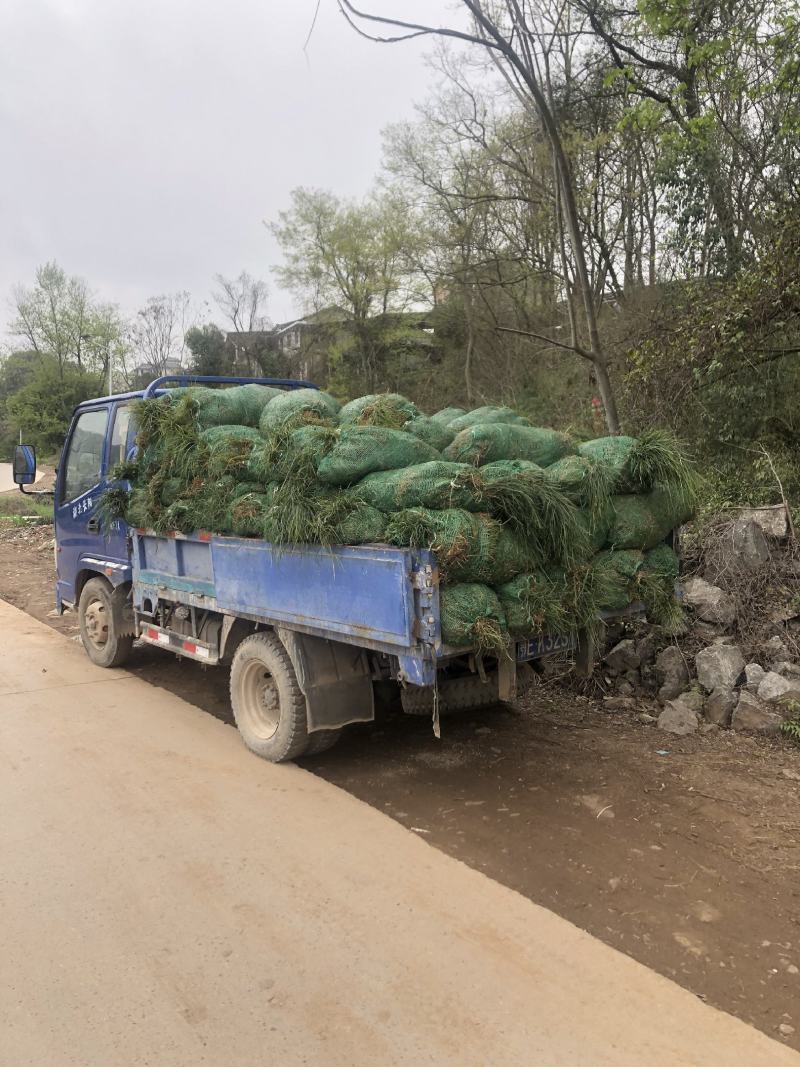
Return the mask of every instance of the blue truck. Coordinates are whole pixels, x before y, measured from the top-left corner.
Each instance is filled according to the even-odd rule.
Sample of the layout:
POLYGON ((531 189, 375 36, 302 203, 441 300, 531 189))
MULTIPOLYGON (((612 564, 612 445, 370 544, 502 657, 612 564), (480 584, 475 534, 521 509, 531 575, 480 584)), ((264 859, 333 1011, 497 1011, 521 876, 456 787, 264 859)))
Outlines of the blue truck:
MULTIPOLYGON (((442 643, 439 610, 439 571, 432 551, 376 544, 356 547, 276 546, 262 540, 212 534, 207 532, 158 534, 117 521, 106 530, 98 508, 115 464, 134 455, 136 430, 132 401, 158 396, 177 386, 257 383, 289 389, 316 387, 306 381, 176 375, 157 378, 143 390, 84 401, 74 412, 57 471, 54 503, 57 611, 77 611, 83 648, 95 665, 112 668, 124 665, 136 640, 212 666, 230 665, 230 697, 234 719, 245 743, 254 753, 275 762, 321 752, 335 743, 346 725, 374 720, 376 682, 397 684, 404 712, 431 715, 438 735, 440 710, 475 707, 514 698, 518 665, 573 647, 585 667, 592 655, 587 639, 533 634, 515 644, 514 654, 485 662, 474 650, 448 647, 442 643)), ((36 480, 36 456, 32 446, 18 445, 14 455, 14 478, 22 491, 36 480)))

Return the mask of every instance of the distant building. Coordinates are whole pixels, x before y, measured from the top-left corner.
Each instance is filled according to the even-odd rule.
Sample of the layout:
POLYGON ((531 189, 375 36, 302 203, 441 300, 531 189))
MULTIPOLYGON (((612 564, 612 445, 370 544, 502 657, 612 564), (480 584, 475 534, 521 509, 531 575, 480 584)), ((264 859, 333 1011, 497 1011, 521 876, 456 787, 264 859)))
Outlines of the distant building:
POLYGON ((231 354, 235 374, 261 375, 272 377, 290 377, 313 381, 327 381, 330 345, 339 331, 345 327, 350 318, 347 312, 335 305, 306 316, 277 324, 267 330, 230 332, 226 334, 226 342, 231 354))

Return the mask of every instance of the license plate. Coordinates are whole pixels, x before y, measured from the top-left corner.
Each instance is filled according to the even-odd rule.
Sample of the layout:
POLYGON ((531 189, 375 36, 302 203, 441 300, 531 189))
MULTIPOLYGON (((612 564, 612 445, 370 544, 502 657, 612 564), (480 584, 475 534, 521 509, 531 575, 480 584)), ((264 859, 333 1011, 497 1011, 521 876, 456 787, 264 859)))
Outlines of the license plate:
POLYGON ((542 635, 517 642, 517 660, 521 662, 561 652, 570 651, 576 647, 576 638, 572 635, 542 635))

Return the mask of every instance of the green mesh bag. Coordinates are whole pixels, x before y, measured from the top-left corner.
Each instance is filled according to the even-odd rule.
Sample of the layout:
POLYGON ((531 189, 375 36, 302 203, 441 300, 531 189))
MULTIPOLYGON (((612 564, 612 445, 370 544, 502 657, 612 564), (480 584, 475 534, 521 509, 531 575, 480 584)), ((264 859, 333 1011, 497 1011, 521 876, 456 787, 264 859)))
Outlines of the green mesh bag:
POLYGON ((474 583, 463 583, 440 589, 440 612, 442 641, 446 645, 457 647, 473 647, 480 653, 502 656, 507 655, 508 639, 504 614, 496 593, 486 585, 474 583))
POLYGON ((443 580, 449 582, 501 582, 524 570, 530 569, 533 561, 529 547, 522 537, 487 514, 469 512, 462 509, 435 510, 415 507, 398 513, 391 518, 386 529, 386 540, 397 545, 430 548, 436 555, 443 580))
POLYGON ((507 621, 508 630, 512 635, 520 637, 539 634, 556 635, 567 633, 574 629, 574 620, 570 619, 565 600, 566 577, 557 585, 544 571, 522 574, 495 588, 507 621))
POLYGON ((592 565, 601 594, 598 598, 598 608, 609 611, 622 611, 631 605, 635 600, 637 576, 644 562, 643 552, 631 550, 608 550, 597 554, 592 565))
POLYGON ((393 544, 431 549, 436 554, 443 581, 490 581, 494 549, 501 526, 487 515, 474 514, 461 509, 437 510, 417 508, 403 511, 391 517, 386 530, 387 541, 393 544))
POLYGON ((261 416, 267 404, 276 397, 283 395, 285 391, 274 387, 261 385, 256 383, 249 383, 244 385, 235 386, 225 390, 226 400, 239 412, 241 417, 238 421, 247 426, 258 428, 261 416))
POLYGON ((264 484, 254 481, 244 481, 236 483, 231 492, 231 500, 234 501, 249 494, 263 494, 265 490, 264 484))
POLYGON ((265 515, 264 538, 274 544, 311 544, 328 546, 340 543, 339 536, 340 524, 353 509, 353 502, 346 493, 317 483, 305 483, 286 480, 276 485, 271 495, 271 503, 265 515))
MULTIPOLYGON (((252 427, 224 425, 209 428, 200 434, 200 442, 208 446, 208 470, 212 478, 230 474, 240 478, 246 472, 253 448, 261 444, 262 439, 258 431, 252 427)), ((195 469, 199 472, 201 468, 198 462, 195 469)))
POLYGON ((281 430, 274 433, 262 445, 254 447, 248 466, 248 475, 263 482, 276 479, 289 480, 296 482, 309 482, 316 479, 316 471, 321 461, 333 448, 338 438, 338 432, 331 427, 316 425, 305 425, 293 430, 281 430))
POLYGON ((336 541, 344 545, 357 545, 383 542, 387 521, 387 516, 376 508, 366 504, 356 504, 338 524, 336 541))
POLYGON ((277 431, 294 429, 305 424, 314 424, 332 426, 338 425, 339 404, 332 396, 319 390, 309 389, 298 389, 284 392, 272 399, 263 410, 259 423, 259 428, 263 436, 269 437, 277 431))
POLYGON ((367 475, 376 471, 387 471, 439 459, 441 455, 433 448, 412 435, 399 430, 377 427, 346 426, 341 429, 338 441, 318 466, 317 474, 320 481, 327 484, 341 486, 351 485, 367 475))
POLYGON ((459 508, 474 511, 482 510, 482 482, 475 468, 465 464, 449 463, 440 460, 408 466, 397 470, 381 471, 368 475, 353 487, 353 492, 366 502, 386 513, 417 507, 436 509, 459 508))
POLYGON ((599 551, 609 543, 609 536, 614 518, 613 504, 609 501, 601 511, 578 510, 577 515, 578 522, 584 532, 589 552, 593 554, 599 551))
POLYGON ((452 443, 455 434, 445 426, 433 419, 421 415, 410 419, 402 425, 402 429, 430 445, 438 451, 441 452, 452 443))
POLYGON ((249 493, 235 499, 230 508, 229 529, 235 536, 263 538, 266 514, 270 505, 269 499, 265 494, 249 493))
POLYGON ((432 419, 447 426, 452 420, 467 413, 465 409, 457 407, 449 407, 439 410, 431 416, 432 419))
POLYGON ((141 488, 133 488, 130 494, 127 508, 125 514, 125 519, 128 524, 135 528, 145 528, 149 525, 146 507, 146 499, 144 490, 141 488))
POLYGON ((488 405, 473 410, 462 415, 457 416, 447 424, 449 429, 457 433, 467 428, 477 425, 503 423, 512 424, 529 425, 528 419, 515 413, 511 408, 488 405))
POLYGON ((646 495, 625 495, 612 497, 613 518, 608 536, 608 544, 617 549, 651 549, 666 538, 673 529, 687 521, 691 516, 691 504, 673 491, 658 486, 646 495))
POLYGON ((673 634, 682 632, 686 625, 683 608, 676 598, 675 589, 680 567, 677 555, 669 546, 662 544, 646 553, 643 564, 637 575, 637 596, 645 606, 649 621, 673 634))
POLYGON ((677 582, 680 571, 680 561, 674 550, 666 544, 660 544, 645 554, 644 565, 645 569, 661 576, 667 581, 671 583, 677 582))
POLYGON ((682 447, 670 433, 659 430, 651 430, 644 433, 638 438, 624 436, 606 437, 583 443, 579 447, 580 455, 592 459, 609 470, 612 479, 613 491, 619 494, 648 492, 659 484, 680 498, 691 499, 695 491, 696 477, 692 466, 682 447))
POLYGON ((340 422, 342 426, 353 424, 369 426, 380 426, 397 429, 402 429, 407 421, 420 415, 419 409, 411 401, 399 394, 393 393, 367 395, 353 400, 343 406, 339 413, 340 422))
POLYGON ((504 520, 524 534, 535 558, 544 558, 568 567, 589 555, 587 530, 576 507, 538 464, 525 460, 501 460, 481 466, 478 472, 485 484, 486 509, 504 520))
POLYGON ((610 496, 614 488, 614 477, 607 466, 586 456, 573 454, 565 456, 546 468, 546 476, 558 486, 573 503, 594 513, 601 513, 607 509, 610 496))
POLYGON ((529 460, 545 468, 575 450, 567 436, 554 430, 506 423, 477 425, 461 431, 444 453, 446 458, 479 466, 499 460, 529 460))

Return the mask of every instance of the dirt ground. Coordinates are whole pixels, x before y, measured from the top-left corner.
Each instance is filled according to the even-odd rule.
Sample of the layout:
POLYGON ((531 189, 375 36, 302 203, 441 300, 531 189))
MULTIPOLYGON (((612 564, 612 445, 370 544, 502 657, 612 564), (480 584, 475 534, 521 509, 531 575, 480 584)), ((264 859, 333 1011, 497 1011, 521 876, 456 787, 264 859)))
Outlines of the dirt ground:
MULTIPOLYGON (((374 725, 350 728, 335 749, 304 764, 308 769, 396 819, 435 846, 514 889, 693 991, 698 996, 800 1049, 800 749, 787 741, 750 738, 719 730, 677 739, 639 720, 636 707, 610 711, 608 705, 571 694, 553 684, 537 684, 511 708, 495 708, 444 719, 441 742, 434 739, 428 721, 385 711, 374 725)), ((0 596, 77 640, 75 616, 53 617, 52 528, 0 530, 0 596)), ((150 682, 177 693, 203 710, 230 723, 226 673, 143 648, 137 650, 130 669, 150 682)))

